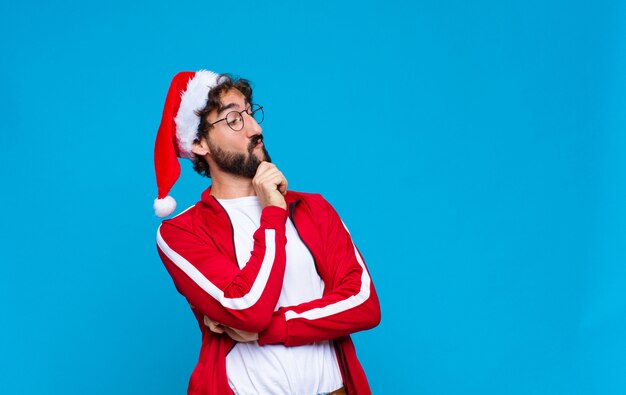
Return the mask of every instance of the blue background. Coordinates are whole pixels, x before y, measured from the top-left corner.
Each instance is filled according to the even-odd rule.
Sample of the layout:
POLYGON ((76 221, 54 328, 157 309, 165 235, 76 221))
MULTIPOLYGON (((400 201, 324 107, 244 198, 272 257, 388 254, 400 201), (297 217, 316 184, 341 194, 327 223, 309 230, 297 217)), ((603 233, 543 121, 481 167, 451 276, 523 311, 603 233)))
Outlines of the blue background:
MULTIPOLYGON (((152 201, 156 195, 152 149, 170 79, 177 71, 205 69, 239 74, 255 82, 255 99, 266 107, 266 146, 294 189, 322 193, 338 209, 367 261, 381 300, 383 319, 379 328, 353 336, 375 394, 614 394, 626 392, 626 50, 625 2, 541 1, 466 1, 238 2, 14 2, 4 1, 0 7, 1 58, 0 227, 0 392, 8 394, 183 394, 201 344, 197 326, 183 298, 177 294, 155 250, 155 232, 160 220, 153 216, 152 201)), ((172 192, 182 209, 194 203, 210 181, 198 177, 185 161, 181 178, 172 192)))

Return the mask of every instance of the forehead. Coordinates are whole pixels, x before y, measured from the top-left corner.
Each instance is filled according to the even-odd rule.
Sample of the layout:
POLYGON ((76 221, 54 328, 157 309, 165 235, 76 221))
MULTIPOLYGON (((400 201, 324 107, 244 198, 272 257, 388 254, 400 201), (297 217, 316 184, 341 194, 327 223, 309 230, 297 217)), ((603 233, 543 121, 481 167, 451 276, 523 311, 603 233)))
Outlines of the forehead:
POLYGON ((221 113, 224 109, 229 108, 239 108, 241 110, 245 108, 246 100, 245 96, 238 90, 233 88, 223 93, 220 96, 220 106, 217 111, 221 113))
POLYGON ((231 88, 231 89, 220 94, 220 103, 219 108, 212 110, 207 116, 207 120, 210 122, 215 122, 217 119, 222 118, 230 111, 241 111, 245 109, 247 104, 245 96, 240 91, 235 88, 231 88))

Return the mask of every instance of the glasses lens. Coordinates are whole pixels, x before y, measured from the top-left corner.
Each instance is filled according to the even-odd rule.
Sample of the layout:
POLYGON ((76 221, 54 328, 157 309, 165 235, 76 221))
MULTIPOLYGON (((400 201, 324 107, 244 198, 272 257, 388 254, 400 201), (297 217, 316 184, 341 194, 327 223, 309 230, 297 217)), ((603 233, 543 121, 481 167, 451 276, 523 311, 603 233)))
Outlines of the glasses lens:
POLYGON ((260 124, 264 121, 264 116, 263 107, 257 104, 253 104, 250 111, 250 115, 254 117, 257 123, 260 124))
POLYGON ((237 131, 241 130, 243 127, 243 119, 240 113, 236 111, 233 111, 228 113, 226 117, 226 121, 228 125, 232 130, 237 131))

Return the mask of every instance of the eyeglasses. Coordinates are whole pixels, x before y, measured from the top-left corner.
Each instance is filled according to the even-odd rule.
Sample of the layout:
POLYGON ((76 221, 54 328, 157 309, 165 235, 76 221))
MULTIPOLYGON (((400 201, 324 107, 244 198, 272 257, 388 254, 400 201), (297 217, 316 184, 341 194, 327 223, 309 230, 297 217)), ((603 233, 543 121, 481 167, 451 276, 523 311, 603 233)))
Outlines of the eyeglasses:
POLYGON ((226 120, 227 125, 234 131, 239 131, 243 129, 244 125, 244 120, 242 115, 244 111, 249 115, 254 118, 257 124, 261 124, 264 119, 264 114, 263 107, 257 104, 253 104, 242 111, 232 111, 226 114, 226 117, 209 124, 211 126, 222 121, 226 120))

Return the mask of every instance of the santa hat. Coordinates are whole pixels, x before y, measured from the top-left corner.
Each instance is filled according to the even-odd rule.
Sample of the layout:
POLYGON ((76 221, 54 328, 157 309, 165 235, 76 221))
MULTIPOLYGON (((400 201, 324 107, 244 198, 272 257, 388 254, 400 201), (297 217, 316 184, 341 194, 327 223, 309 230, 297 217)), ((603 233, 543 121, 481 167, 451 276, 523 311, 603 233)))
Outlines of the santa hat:
POLYGON ((204 108, 207 102, 209 91, 217 85, 219 75, 213 72, 205 70, 201 70, 197 72, 180 72, 174 76, 167 94, 161 122, 156 139, 154 156, 156 176, 158 189, 158 196, 154 203, 155 214, 161 218, 170 215, 176 208, 176 201, 168 194, 180 175, 180 166, 177 158, 194 158, 191 151, 201 118, 195 112, 204 108))

